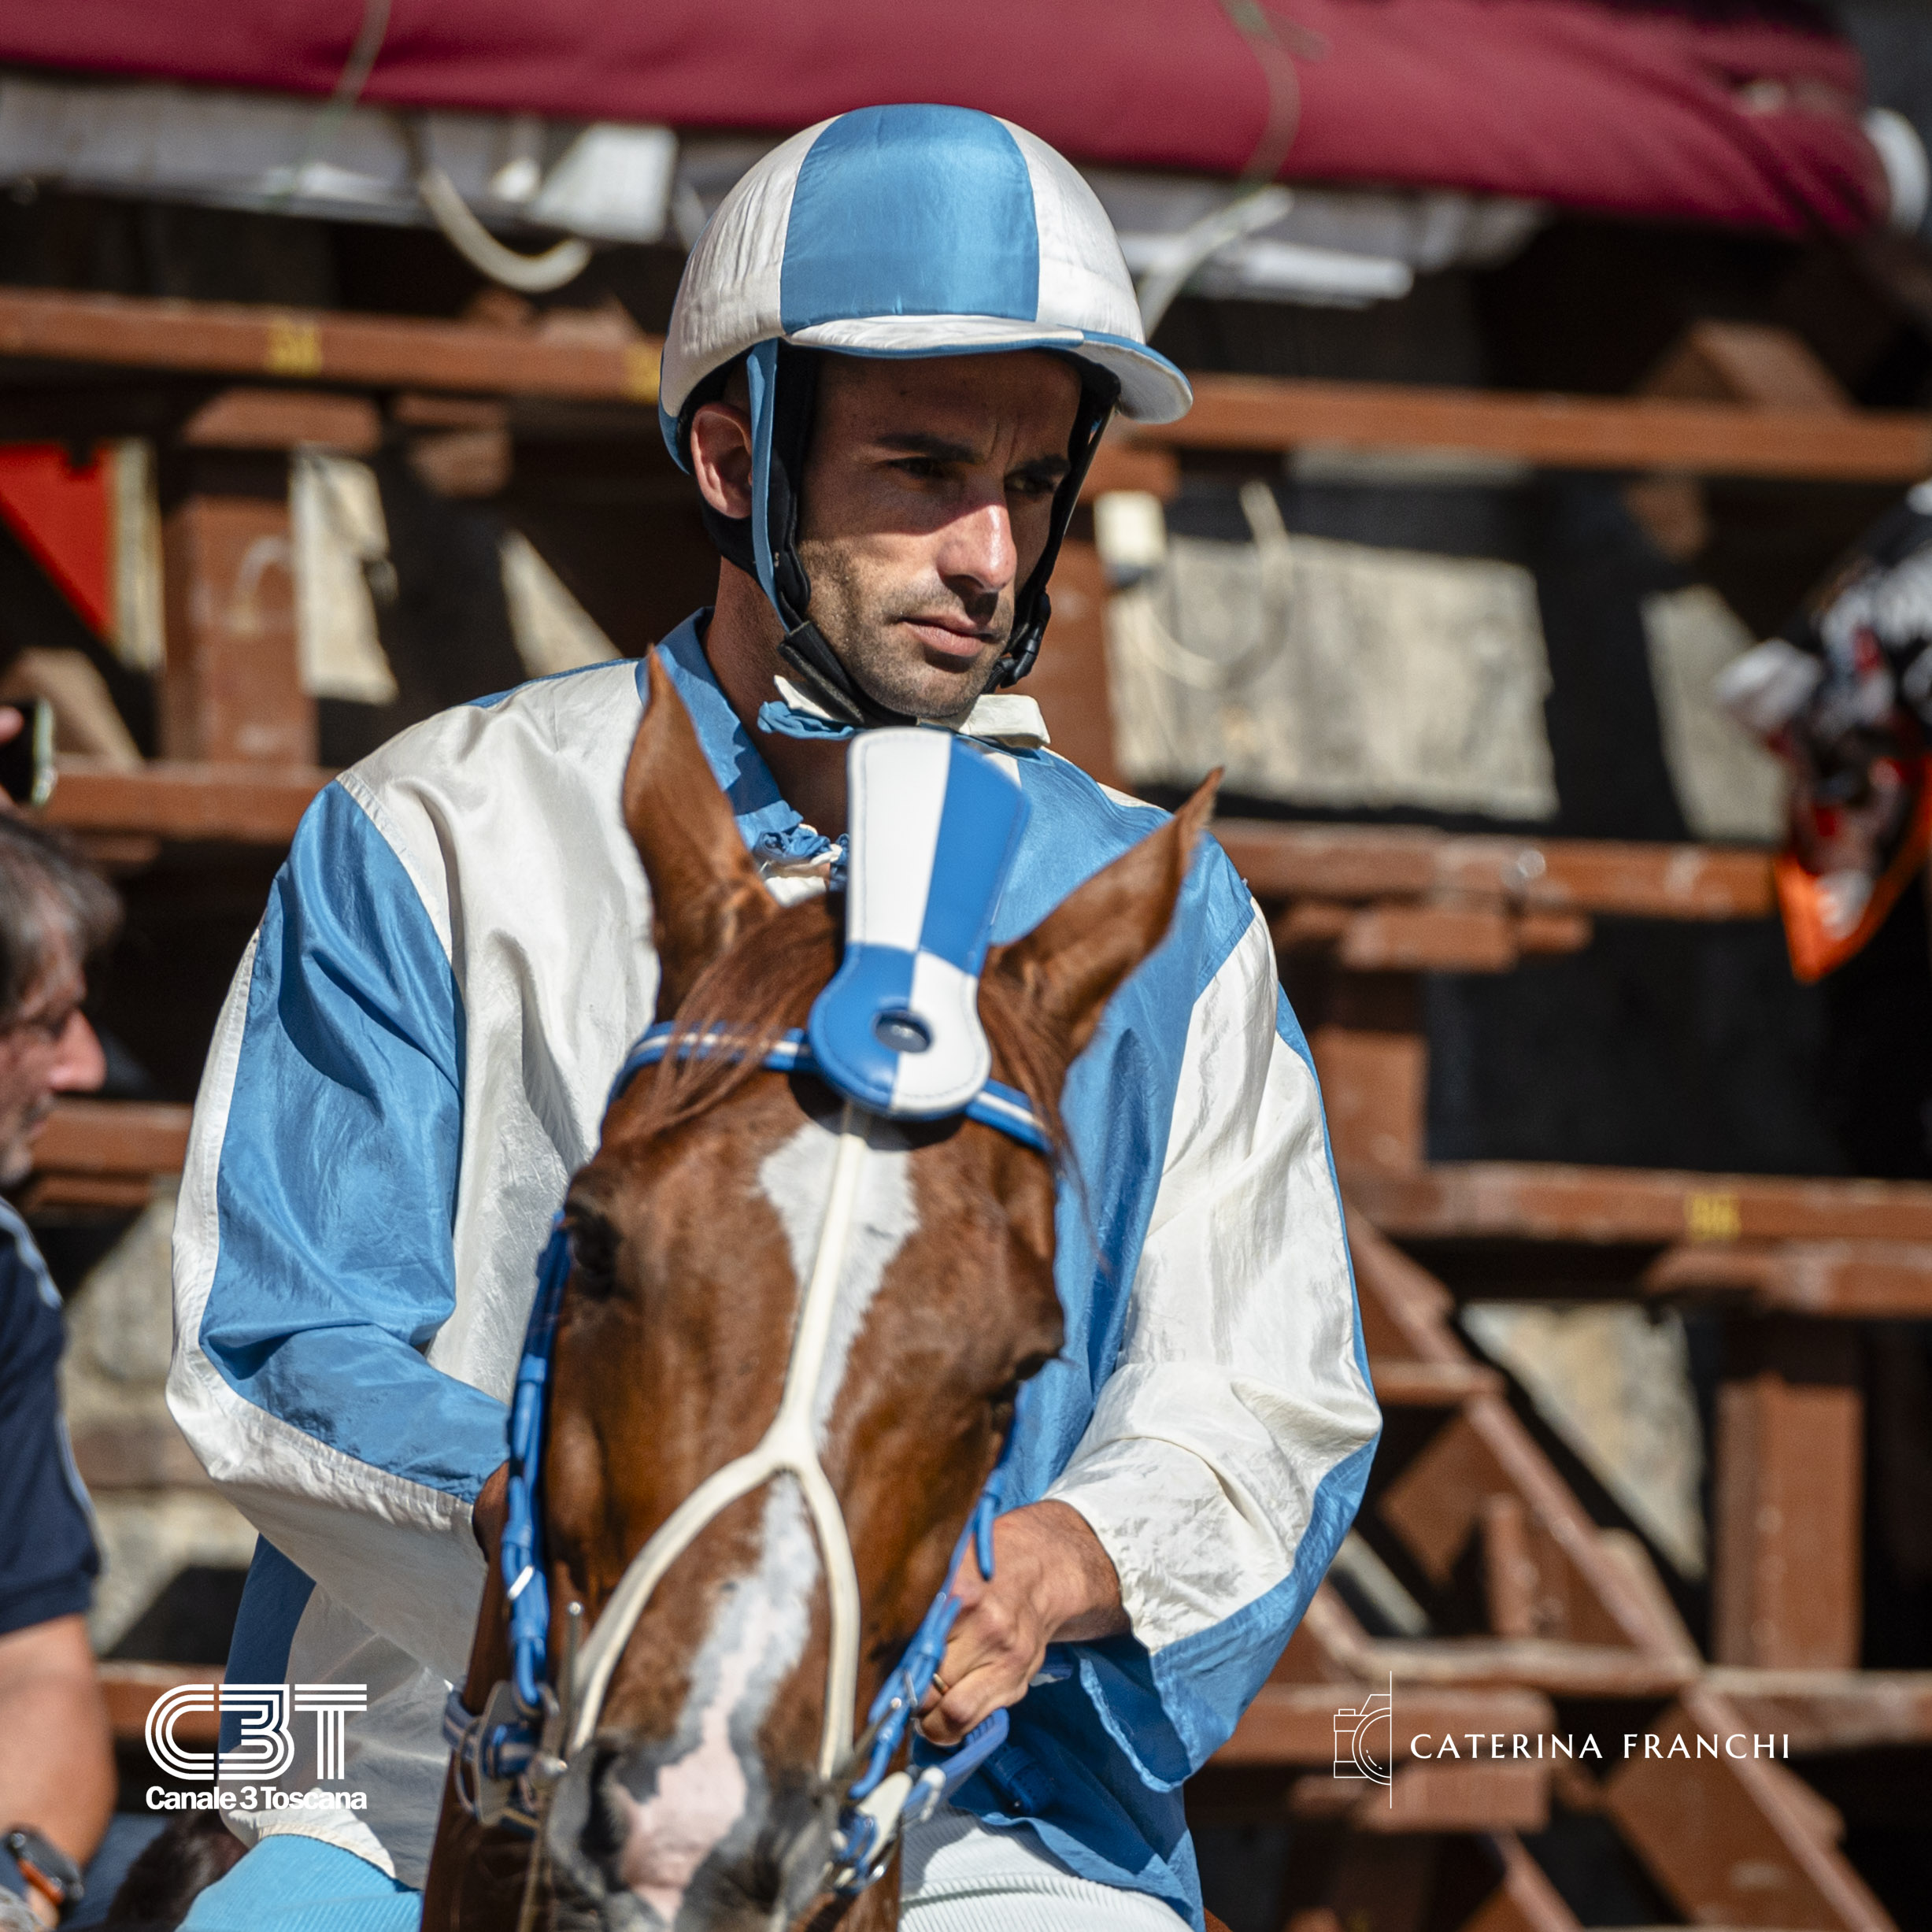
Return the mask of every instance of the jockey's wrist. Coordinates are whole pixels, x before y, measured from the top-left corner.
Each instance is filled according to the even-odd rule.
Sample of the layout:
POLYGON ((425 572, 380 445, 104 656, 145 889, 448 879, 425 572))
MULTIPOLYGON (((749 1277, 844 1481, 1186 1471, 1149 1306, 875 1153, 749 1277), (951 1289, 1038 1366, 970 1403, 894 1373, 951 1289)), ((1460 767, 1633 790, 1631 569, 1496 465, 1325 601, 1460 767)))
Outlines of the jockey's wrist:
POLYGON ((1040 1570, 1033 1592, 1046 1641, 1086 1641, 1121 1633, 1127 1628, 1116 1567, 1086 1519, 1066 1503, 1049 1499, 1002 1517, 997 1528, 1023 1536, 1040 1570))
POLYGON ((506 1519, 509 1465, 506 1460, 488 1476, 472 1505, 472 1526, 476 1541, 487 1558, 494 1561, 506 1519))

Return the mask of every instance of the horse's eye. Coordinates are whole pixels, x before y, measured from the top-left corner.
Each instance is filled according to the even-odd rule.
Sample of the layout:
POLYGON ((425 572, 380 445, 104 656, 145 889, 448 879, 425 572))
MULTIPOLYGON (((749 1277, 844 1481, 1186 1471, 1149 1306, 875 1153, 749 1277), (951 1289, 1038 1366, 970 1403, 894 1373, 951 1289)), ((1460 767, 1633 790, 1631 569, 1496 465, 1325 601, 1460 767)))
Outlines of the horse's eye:
POLYGON ((993 1392, 990 1400, 995 1412, 1005 1413, 1016 1405, 1020 1386, 1033 1378, 1053 1356, 1051 1353, 1035 1353, 1021 1359, 1010 1379, 993 1392))
POLYGON ((609 1294, 614 1286, 619 1236, 609 1222, 598 1216, 587 1215, 570 1222, 570 1238, 577 1282, 584 1291, 596 1297, 609 1294))

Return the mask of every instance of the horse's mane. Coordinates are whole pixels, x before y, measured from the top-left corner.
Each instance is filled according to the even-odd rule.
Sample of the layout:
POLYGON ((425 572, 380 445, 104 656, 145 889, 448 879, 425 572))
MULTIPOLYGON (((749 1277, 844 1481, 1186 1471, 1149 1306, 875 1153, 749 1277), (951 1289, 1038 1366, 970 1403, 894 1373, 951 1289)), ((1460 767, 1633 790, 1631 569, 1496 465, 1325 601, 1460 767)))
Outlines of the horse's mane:
MULTIPOLYGON (((724 1101, 759 1071, 764 1054, 787 1031, 805 1027, 812 1001, 836 970, 842 950, 842 898, 829 894, 798 903, 757 925, 705 970, 672 1017, 683 1038, 715 1034, 724 1036, 703 1052, 672 1050, 648 1074, 641 1112, 627 1126, 628 1132, 651 1136, 677 1127, 724 1101)), ((993 1053, 995 1075, 1024 1092, 1057 1150, 1064 1153, 1066 1143, 1057 1101, 1068 1058, 1064 1041, 1011 983, 992 973, 981 979, 978 1009, 993 1053)))

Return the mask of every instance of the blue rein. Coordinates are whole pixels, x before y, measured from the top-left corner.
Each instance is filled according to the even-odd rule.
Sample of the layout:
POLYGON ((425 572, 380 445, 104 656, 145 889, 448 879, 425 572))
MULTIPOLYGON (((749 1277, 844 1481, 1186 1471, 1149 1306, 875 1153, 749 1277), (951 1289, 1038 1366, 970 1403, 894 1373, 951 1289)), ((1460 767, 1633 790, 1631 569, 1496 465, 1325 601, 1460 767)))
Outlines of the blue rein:
MULTIPOLYGON (((454 1752, 457 1796, 474 1818, 533 1834, 539 1827, 539 1791, 562 1777, 563 1760, 545 1750, 544 1730, 559 1708, 549 1668, 550 1611, 542 1536, 542 1450, 552 1353, 573 1256, 561 1212, 539 1262, 537 1286, 511 1403, 506 1524, 501 1541, 501 1571, 507 1579, 513 1676, 473 1715, 454 1689, 446 1701, 443 1730, 454 1752)), ((898 1820, 886 1827, 861 1807, 882 1785, 937 1671, 960 1606, 950 1582, 969 1547, 984 1578, 994 1575, 993 1523, 999 1509, 1007 1464, 1004 1453, 958 1538, 943 1586, 896 1667, 876 1693, 855 1749, 833 1846, 836 1889, 855 1893, 880 1875, 902 1827, 923 1821, 1004 1747, 1009 1734, 1008 1712, 998 1709, 921 1771, 898 1820)), ((613 1105, 641 1070, 671 1057, 726 1055, 744 1050, 742 1038, 720 1027, 695 1032, 661 1022, 648 1029, 627 1057, 611 1090, 613 1105)), ((1051 1158, 1053 1141, 1024 1094, 989 1079, 959 1112, 1051 1158)), ((794 1028, 764 1049, 760 1064, 768 1071, 825 1077, 803 1031, 794 1028)), ((1067 1665, 1051 1660, 1035 1683, 1066 1678, 1067 1665)))

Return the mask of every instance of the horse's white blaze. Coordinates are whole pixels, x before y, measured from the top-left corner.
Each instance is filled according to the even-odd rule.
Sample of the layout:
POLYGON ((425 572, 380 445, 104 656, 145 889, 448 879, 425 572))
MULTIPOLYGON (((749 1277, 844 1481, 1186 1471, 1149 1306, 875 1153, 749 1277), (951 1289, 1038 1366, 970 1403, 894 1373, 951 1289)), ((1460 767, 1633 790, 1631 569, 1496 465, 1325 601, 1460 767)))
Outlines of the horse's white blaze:
MULTIPOLYGON (((822 1564, 797 1483, 781 1475, 769 1485, 759 1561, 754 1571, 729 1586, 691 1667, 691 1689, 676 1734, 688 1743, 682 1755, 659 1770, 651 1796, 641 1802, 618 1784, 613 1793, 626 1823, 620 1872, 624 1884, 669 1926, 703 1860, 731 1835, 763 1789, 758 1736, 777 1690, 801 1657, 822 1564)), ((891 1263, 917 1227, 908 1148, 898 1131, 883 1123, 873 1126, 864 1161, 812 1416, 822 1448, 853 1347, 891 1263)), ((783 1224, 801 1295, 813 1271, 839 1138, 835 1130, 809 1121, 761 1163, 758 1182, 783 1224)))
POLYGON ((717 1616, 692 1664, 690 1694, 676 1734, 691 1741, 682 1756, 660 1768, 651 1796, 640 1803, 618 1782, 612 1792, 625 1821, 625 1841, 620 1860, 621 1880, 668 1926, 674 1923, 690 1882, 707 1856, 729 1837, 746 1815, 754 1778, 760 1782, 758 1734, 778 1687, 798 1664, 809 1631, 810 1588, 819 1564, 812 1532, 795 1482, 779 1478, 768 1490, 757 1570, 726 1587, 717 1616))
MULTIPOLYGON (((822 1451, 850 1353, 892 1261, 918 1226, 910 1170, 910 1151, 900 1130, 876 1119, 869 1126, 868 1147, 813 1412, 817 1441, 822 1451)), ((809 1120, 764 1160, 759 1170, 760 1186, 778 1213, 784 1228, 801 1295, 814 1267, 838 1142, 835 1127, 809 1120)))

